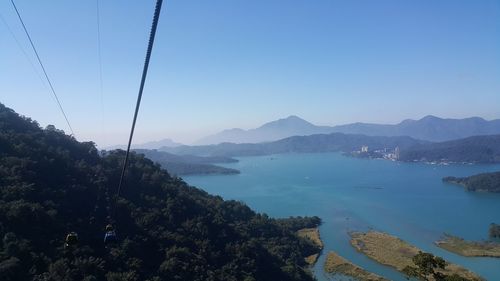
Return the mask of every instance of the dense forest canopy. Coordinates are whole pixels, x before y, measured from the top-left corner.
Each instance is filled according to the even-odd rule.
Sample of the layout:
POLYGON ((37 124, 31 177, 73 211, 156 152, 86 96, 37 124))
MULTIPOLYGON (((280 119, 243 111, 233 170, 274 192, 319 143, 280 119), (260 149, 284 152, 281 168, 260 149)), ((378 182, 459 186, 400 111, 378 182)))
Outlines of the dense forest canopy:
POLYGON ((92 142, 81 143, 51 126, 41 129, 37 123, 0 104, 0 280, 226 280, 313 280, 305 268, 304 257, 320 250, 310 242, 299 237, 294 233, 300 228, 317 226, 320 222, 319 218, 273 219, 264 214, 257 214, 241 202, 227 201, 190 186, 178 178, 172 177, 158 165, 141 155, 132 154, 121 198, 116 198, 115 191, 124 155, 124 151, 111 151, 101 157, 92 142), (114 217, 119 243, 113 246, 103 246, 104 227, 109 222, 108 217, 114 213, 116 199, 116 213, 114 217), (80 242, 76 247, 64 250, 64 236, 71 231, 78 232, 80 242))

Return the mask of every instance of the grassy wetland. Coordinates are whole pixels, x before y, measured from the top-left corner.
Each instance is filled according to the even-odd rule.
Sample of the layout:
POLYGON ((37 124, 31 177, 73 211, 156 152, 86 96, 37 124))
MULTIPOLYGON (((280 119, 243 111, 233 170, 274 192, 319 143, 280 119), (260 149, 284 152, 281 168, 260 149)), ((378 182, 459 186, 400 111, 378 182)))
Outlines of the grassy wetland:
POLYGON ((387 281, 388 279, 382 277, 376 274, 369 272, 362 268, 356 265, 334 252, 330 251, 327 256, 324 266, 325 272, 332 274, 338 274, 354 278, 361 281, 387 281))
POLYGON ((446 234, 442 240, 436 241, 436 245, 448 251, 458 254, 462 256, 471 257, 495 257, 500 258, 500 243, 495 242, 483 241, 485 242, 468 241, 458 237, 446 234))
MULTIPOLYGON (((402 272, 406 266, 412 266, 413 264, 412 258, 420 252, 420 249, 394 236, 385 233, 374 231, 370 231, 366 232, 351 232, 351 245, 361 252, 377 262, 394 268, 402 272)), ((447 266, 442 272, 448 275, 456 274, 462 277, 472 280, 482 280, 482 278, 476 274, 458 265, 447 262, 447 266)))

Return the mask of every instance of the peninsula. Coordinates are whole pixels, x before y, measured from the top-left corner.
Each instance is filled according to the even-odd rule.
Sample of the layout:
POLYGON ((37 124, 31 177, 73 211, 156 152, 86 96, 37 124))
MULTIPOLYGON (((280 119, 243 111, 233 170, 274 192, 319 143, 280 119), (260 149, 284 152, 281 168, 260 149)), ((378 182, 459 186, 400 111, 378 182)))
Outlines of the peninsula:
POLYGON ((305 258, 306 263, 310 265, 311 266, 315 264, 323 248, 323 243, 320 237, 318 226, 313 228, 304 228, 297 231, 297 235, 302 238, 307 239, 317 246, 319 250, 318 252, 313 254, 306 257, 305 258))
POLYGON ((494 172, 490 173, 483 173, 467 177, 451 177, 453 176, 443 178, 443 181, 446 182, 463 186, 465 187, 467 191, 488 192, 492 192, 496 193, 500 192, 500 172, 494 172))

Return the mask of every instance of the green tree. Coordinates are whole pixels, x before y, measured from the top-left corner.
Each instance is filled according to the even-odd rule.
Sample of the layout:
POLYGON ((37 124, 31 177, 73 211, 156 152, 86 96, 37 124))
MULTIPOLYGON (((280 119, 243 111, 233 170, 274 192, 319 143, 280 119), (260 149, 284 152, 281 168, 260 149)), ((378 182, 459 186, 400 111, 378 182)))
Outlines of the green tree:
POLYGON ((407 266, 402 270, 406 275, 408 280, 412 278, 416 278, 417 280, 426 281, 432 280, 441 281, 471 281, 456 274, 451 275, 447 275, 442 272, 445 268, 447 264, 443 258, 435 256, 430 253, 426 253, 419 251, 420 252, 411 259, 416 266, 407 266))
POLYGON ((490 225, 489 232, 489 236, 492 238, 500 238, 500 225, 494 224, 496 223, 491 223, 490 225))

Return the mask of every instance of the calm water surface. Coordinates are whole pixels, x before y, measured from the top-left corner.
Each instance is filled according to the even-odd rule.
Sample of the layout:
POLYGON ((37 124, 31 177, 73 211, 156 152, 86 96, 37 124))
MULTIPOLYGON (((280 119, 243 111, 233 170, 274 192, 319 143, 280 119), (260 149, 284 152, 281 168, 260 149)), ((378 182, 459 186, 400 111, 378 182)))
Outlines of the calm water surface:
POLYGON ((234 199, 243 201, 256 211, 263 212, 275 217, 314 215, 321 217, 323 221, 320 232, 325 244, 325 249, 314 269, 317 280, 335 280, 323 272, 322 268, 327 251, 333 250, 358 265, 368 270, 394 280, 406 280, 403 276, 391 268, 380 265, 357 252, 349 243, 348 231, 373 229, 383 231, 399 237, 424 250, 443 257, 452 262, 465 266, 488 280, 500 280, 500 259, 486 258, 466 258, 444 251, 433 244, 444 232, 473 240, 487 239, 489 224, 493 222, 500 223, 500 194, 491 194, 466 192, 463 188, 441 182, 443 176, 466 176, 482 172, 500 171, 500 165, 431 165, 419 163, 400 163, 383 160, 357 159, 343 156, 337 153, 324 153, 322 154, 292 154, 238 158, 241 162, 224 165, 241 171, 240 175, 195 176, 183 177, 189 184, 199 187, 210 193, 219 195, 226 199, 234 199))

